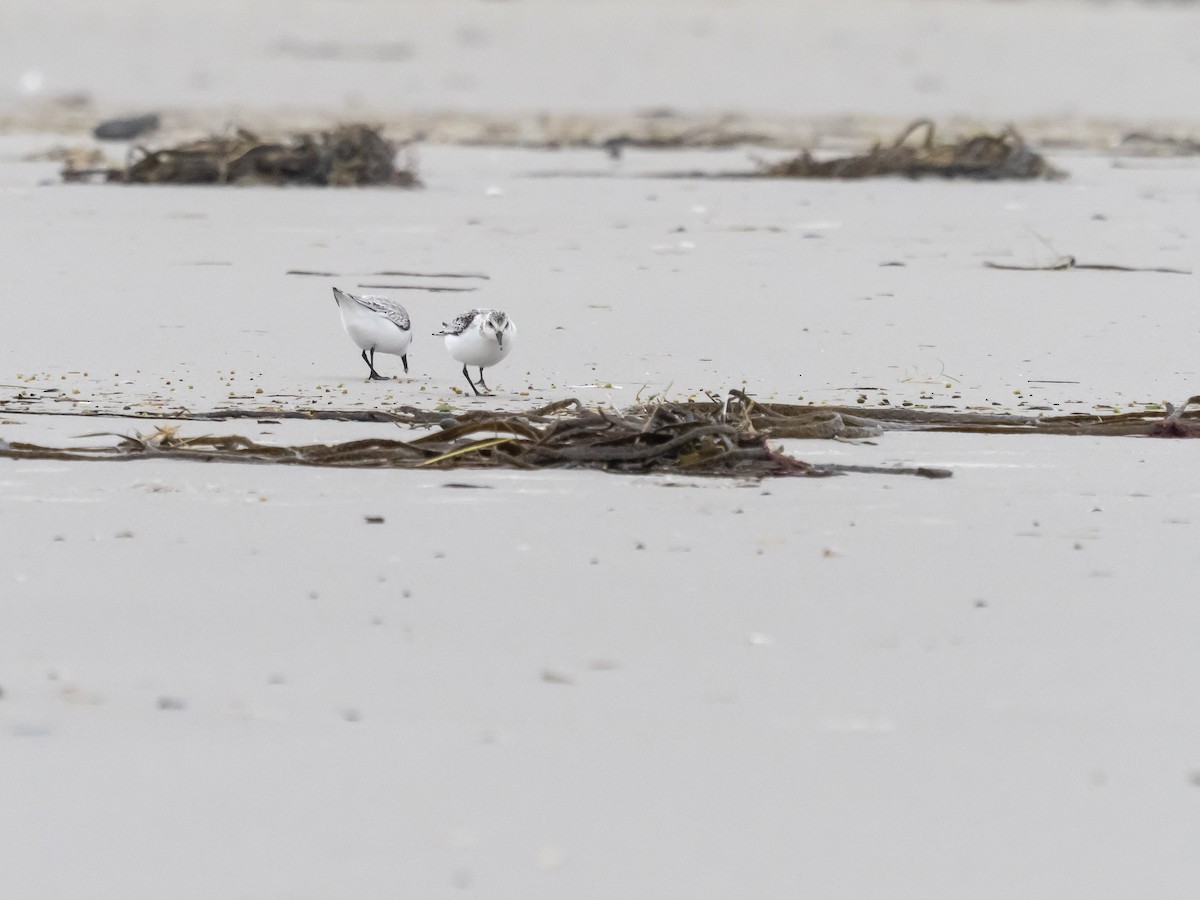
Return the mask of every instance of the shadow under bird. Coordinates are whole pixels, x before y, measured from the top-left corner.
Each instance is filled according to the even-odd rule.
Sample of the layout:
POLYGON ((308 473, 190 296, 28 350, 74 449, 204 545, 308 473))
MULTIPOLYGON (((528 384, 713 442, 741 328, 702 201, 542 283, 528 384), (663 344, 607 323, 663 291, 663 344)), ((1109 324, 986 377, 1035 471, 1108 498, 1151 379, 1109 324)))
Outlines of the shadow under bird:
POLYGON ((484 381, 483 370, 503 360, 512 351, 516 328, 511 318, 504 312, 492 309, 473 309, 458 316, 449 324, 443 323, 443 331, 435 332, 434 336, 444 336, 446 347, 453 359, 463 363, 462 371, 475 394, 480 395, 479 386, 491 393, 484 381), (471 380, 467 366, 476 366, 480 369, 478 382, 471 380))
POLYGON ((407 351, 412 339, 411 322, 407 311, 402 305, 382 296, 372 295, 354 295, 333 287, 334 296, 339 309, 343 326, 354 343, 362 349, 362 359, 367 363, 370 372, 368 380, 388 380, 377 372, 373 364, 376 351, 400 356, 406 375, 408 371, 407 351))

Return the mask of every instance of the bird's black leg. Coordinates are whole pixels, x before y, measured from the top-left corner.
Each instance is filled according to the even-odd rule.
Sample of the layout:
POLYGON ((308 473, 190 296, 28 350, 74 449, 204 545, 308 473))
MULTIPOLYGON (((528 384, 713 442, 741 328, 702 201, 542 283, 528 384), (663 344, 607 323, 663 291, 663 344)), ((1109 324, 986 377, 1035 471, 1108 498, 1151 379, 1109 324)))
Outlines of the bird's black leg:
POLYGON ((475 384, 470 378, 466 364, 464 364, 463 373, 472 389, 477 397, 480 393, 475 384))
POLYGON ((368 380, 387 380, 376 371, 373 366, 374 348, 372 347, 369 359, 365 348, 362 353, 362 357, 368 365, 370 372, 368 380))
POLYGON ((407 374, 408 372, 408 366, 406 353, 400 357, 402 360, 404 373, 407 374))
POLYGON ((477 383, 480 386, 486 391, 490 394, 490 390, 484 382, 483 367, 480 367, 480 377, 477 383))

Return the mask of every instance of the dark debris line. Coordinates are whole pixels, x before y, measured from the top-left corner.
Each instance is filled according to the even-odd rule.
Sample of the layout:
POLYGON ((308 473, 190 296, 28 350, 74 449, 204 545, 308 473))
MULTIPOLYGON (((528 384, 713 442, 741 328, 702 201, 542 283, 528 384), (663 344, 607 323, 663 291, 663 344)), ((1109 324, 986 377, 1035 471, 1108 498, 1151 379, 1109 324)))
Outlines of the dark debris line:
MULTIPOLYGON (((113 435, 112 445, 83 448, 49 447, 0 439, 0 458, 74 460, 183 459, 340 467, 431 468, 589 469, 632 474, 675 474, 735 477, 818 476, 863 472, 942 478, 952 474, 946 469, 813 465, 786 454, 770 442, 780 439, 870 439, 888 430, 948 431, 987 434, 1038 434, 1107 436, 1200 437, 1200 409, 1187 410, 1200 396, 1164 410, 1101 415, 1024 416, 976 412, 946 412, 906 408, 848 408, 759 403, 738 390, 722 401, 647 404, 622 412, 586 408, 576 399, 566 399, 526 412, 468 412, 457 415, 405 406, 391 411, 345 410, 221 409, 200 413, 125 414, 134 418, 198 421, 309 419, 380 422, 437 430, 412 440, 366 439, 334 444, 266 445, 241 436, 180 436, 178 426, 160 426, 153 434, 113 435)), ((12 414, 72 415, 67 411, 24 409, 12 401, 0 402, 0 411, 12 414)), ((93 416, 114 415, 97 410, 93 416)))
POLYGON ((826 476, 855 472, 878 472, 939 478, 951 475, 945 469, 811 465, 770 445, 770 433, 757 429, 744 403, 736 398, 727 404, 660 404, 622 413, 583 408, 576 400, 564 400, 528 413, 473 412, 457 416, 416 411, 398 414, 393 421, 417 425, 438 425, 441 429, 413 440, 365 439, 341 443, 285 446, 262 444, 242 436, 180 436, 178 426, 162 426, 149 435, 113 435, 113 444, 84 448, 58 448, 0 440, 0 457, 19 459, 92 460, 172 459, 372 468, 451 468, 587 469, 634 474, 670 474, 736 477, 826 476))
POLYGON ((989 434, 1017 434, 1106 436, 1200 437, 1200 408, 1189 411, 1188 406, 1200 406, 1200 395, 1193 396, 1177 407, 1168 403, 1165 410, 1102 414, 1077 413, 1048 416, 1032 416, 985 412, 954 412, 906 407, 841 407, 759 403, 741 392, 733 391, 730 396, 748 410, 754 426, 776 437, 865 437, 862 433, 839 432, 835 434, 806 433, 827 420, 836 417, 848 426, 874 426, 882 430, 910 430, 989 434))
POLYGON ((1200 434, 1200 394, 1177 407, 1168 403, 1166 409, 1103 414, 1021 415, 982 411, 956 412, 908 406, 847 406, 762 403, 735 389, 726 401, 645 404, 620 413, 587 411, 577 399, 560 400, 535 410, 520 412, 473 411, 457 414, 410 406, 376 409, 285 408, 274 406, 248 408, 232 407, 201 411, 165 408, 155 412, 79 406, 60 396, 53 401, 59 409, 37 405, 47 401, 37 394, 22 394, 10 399, 0 399, 0 413, 15 415, 46 415, 85 418, 124 418, 158 421, 311 420, 388 423, 418 427, 500 423, 518 420, 544 425, 560 420, 566 410, 628 421, 646 421, 651 427, 667 416, 738 423, 745 429, 764 433, 770 438, 825 439, 858 439, 876 437, 888 430, 950 431, 989 434, 1039 434, 1099 436, 1200 434))
POLYGON ((212 137, 160 149, 135 147, 128 165, 122 169, 77 169, 68 164, 61 174, 65 182, 99 180, 131 184, 209 184, 213 185, 248 184, 290 184, 334 187, 376 185, 419 187, 420 183, 412 168, 396 168, 397 144, 384 138, 379 129, 355 123, 317 133, 299 133, 286 142, 263 140, 253 133, 240 128, 230 136, 212 137))
POLYGON ((1019 133, 1010 127, 997 134, 981 133, 950 143, 935 143, 935 126, 929 119, 919 119, 907 126, 890 145, 876 144, 867 154, 826 160, 816 160, 807 150, 792 159, 766 166, 758 173, 761 177, 824 179, 853 179, 894 175, 916 178, 932 176, 981 180, 1030 179, 1058 179, 1066 176, 1027 145, 1019 133), (909 138, 923 129, 925 138, 917 144, 909 143, 909 138))

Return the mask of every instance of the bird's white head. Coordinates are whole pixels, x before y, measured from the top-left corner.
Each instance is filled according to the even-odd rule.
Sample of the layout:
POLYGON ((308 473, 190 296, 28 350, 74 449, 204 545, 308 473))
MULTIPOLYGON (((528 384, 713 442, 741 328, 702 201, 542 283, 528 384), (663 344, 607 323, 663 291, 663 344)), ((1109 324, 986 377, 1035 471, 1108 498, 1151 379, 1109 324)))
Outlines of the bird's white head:
POLYGON ((515 333, 515 326, 506 313, 498 310, 491 310, 484 319, 481 326, 481 330, 484 336, 494 338, 502 350, 506 340, 510 340, 515 333))

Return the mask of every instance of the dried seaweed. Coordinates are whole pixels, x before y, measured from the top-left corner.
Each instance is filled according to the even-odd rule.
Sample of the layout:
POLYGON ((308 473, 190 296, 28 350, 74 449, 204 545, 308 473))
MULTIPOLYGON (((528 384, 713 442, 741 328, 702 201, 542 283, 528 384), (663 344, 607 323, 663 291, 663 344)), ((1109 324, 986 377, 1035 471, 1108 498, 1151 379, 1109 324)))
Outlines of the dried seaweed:
MULTIPOLYGON (((1200 428, 1200 409, 1187 411, 1188 405, 1200 405, 1200 395, 1191 397, 1177 408, 1167 403, 1165 409, 1103 414, 1078 413, 1050 416, 1034 416, 980 412, 949 412, 911 407, 825 407, 759 403, 741 392, 733 391, 731 395, 743 408, 755 428, 771 437, 815 437, 824 435, 804 433, 804 425, 818 424, 833 413, 848 422, 874 424, 884 431, 903 430, 989 434, 1025 434, 1079 436, 1181 436, 1180 432, 1191 432, 1190 437, 1200 428)), ((716 403, 697 405, 699 413, 718 407, 716 403)))
POLYGON ((462 292, 473 292, 480 289, 473 287, 460 287, 425 285, 365 283, 359 282, 356 287, 366 289, 400 290, 421 291, 438 293, 443 292, 453 293, 462 292))
POLYGON ((1118 150, 1123 155, 1158 157, 1177 157, 1200 155, 1200 141, 1189 138, 1179 138, 1167 135, 1160 135, 1147 132, 1134 132, 1123 135, 1118 150))
POLYGON ((934 143, 935 126, 929 119, 922 119, 910 123, 890 145, 875 144, 867 154, 828 160, 816 160, 807 150, 792 159, 764 166, 758 175, 762 177, 784 178, 849 179, 898 175, 914 178, 933 176, 982 180, 1062 178, 1065 174, 1049 164, 1044 157, 1030 149, 1018 132, 1010 126, 997 134, 981 133, 950 143, 934 143), (915 145, 908 143, 910 137, 924 129, 924 141, 915 145))
MULTIPOLYGON (((609 421, 642 422, 639 428, 658 425, 663 417, 717 422, 772 439, 830 439, 853 440, 875 437, 889 430, 943 431, 988 434, 1019 434, 1101 436, 1169 436, 1193 432, 1200 428, 1200 409, 1187 409, 1200 404, 1200 395, 1190 397, 1183 405, 1119 413, 1075 413, 1059 415, 1021 415, 982 411, 945 411, 912 406, 887 406, 877 407, 762 403, 735 389, 726 401, 645 404, 621 413, 604 413, 609 421)), ((0 413, 11 415, 66 416, 76 418, 125 418, 156 421, 300 420, 387 423, 417 428, 473 426, 518 419, 540 426, 560 422, 563 412, 582 409, 578 399, 565 399, 522 413, 476 411, 455 415, 439 410, 405 406, 384 410, 371 409, 287 408, 276 406, 219 408, 205 411, 178 409, 147 410, 109 409, 94 407, 49 408, 32 405, 46 399, 33 394, 0 400, 0 413)))
POLYGON ((644 150, 707 148, 708 149, 734 147, 743 145, 764 143, 765 137, 761 132, 731 130, 725 122, 719 124, 647 133, 644 125, 637 134, 627 129, 601 140, 591 137, 586 137, 570 142, 573 146, 596 147, 603 149, 613 160, 620 159, 626 147, 644 150))
MULTIPOLYGON (((411 277, 449 279, 474 279, 489 280, 490 276, 480 273, 428 273, 405 271, 379 271, 370 273, 359 273, 359 275, 367 275, 379 277, 411 277)), ((309 270, 292 269, 285 272, 286 275, 329 277, 356 277, 352 274, 309 270)))
POLYGON ((239 129, 230 137, 212 137, 158 150, 137 147, 125 169, 77 169, 68 165, 61 174, 65 181, 84 181, 99 176, 109 182, 136 184, 244 184, 336 186, 388 185, 417 188, 420 184, 412 167, 396 168, 397 145, 383 138, 379 129, 353 123, 315 134, 302 132, 287 143, 264 141, 251 132, 239 129))
MULTIPOLYGON (((814 438, 857 439, 875 437, 887 430, 951 431, 990 434, 1133 435, 1156 437, 1200 437, 1200 423, 1199 394, 1178 407, 1167 404, 1165 410, 1099 415, 1029 416, 900 408, 842 408, 759 403, 738 390, 722 401, 647 404, 622 412, 584 408, 577 400, 567 399, 525 412, 474 411, 457 415, 408 407, 386 412, 351 410, 230 409, 181 414, 174 418, 208 421, 243 418, 331 419, 388 422, 435 430, 409 441, 374 438, 331 444, 267 445, 240 435, 181 436, 180 425, 160 426, 151 434, 101 434, 88 437, 113 437, 111 444, 86 447, 53 447, 0 439, 0 457, 18 459, 95 460, 171 459, 339 467, 429 469, 476 468, 587 469, 630 474, 667 474, 730 477, 826 476, 861 472, 941 478, 950 476, 949 470, 929 467, 883 467, 810 464, 789 455, 770 442, 779 439, 814 438)), ((0 410, 28 414, 37 410, 14 410, 5 402, 0 410)))
POLYGON ((727 404, 696 405, 692 404, 662 404, 623 414, 582 408, 575 400, 564 401, 527 413, 480 412, 441 417, 440 430, 412 440, 364 439, 335 444, 267 445, 239 435, 182 437, 179 426, 161 426, 149 435, 88 435, 115 438, 114 443, 96 447, 69 448, 0 441, 0 457, 20 459, 93 460, 171 459, 246 462, 341 467, 400 468, 578 468, 634 474, 670 474, 751 477, 794 476, 825 476, 855 472, 876 472, 939 478, 950 476, 947 470, 922 467, 874 467, 813 465, 789 456, 768 443, 768 434, 755 428, 747 405, 736 399, 727 404))
POLYGON ((984 267, 1000 270, 1017 271, 1050 271, 1089 270, 1131 272, 1146 272, 1190 275, 1192 271, 1165 267, 1134 267, 1112 264, 1098 264, 1078 263, 1074 256, 1067 255, 1059 257, 1051 262, 1041 265, 1023 265, 1005 264, 988 261, 983 262, 984 267))

